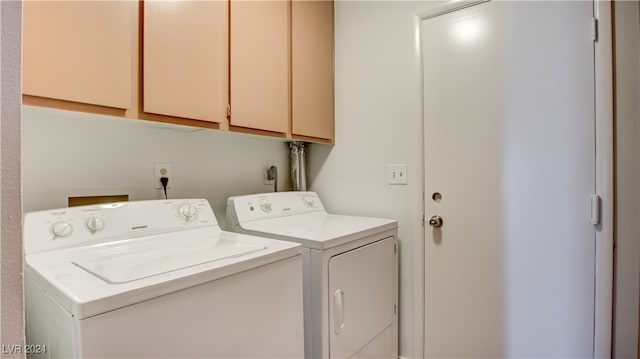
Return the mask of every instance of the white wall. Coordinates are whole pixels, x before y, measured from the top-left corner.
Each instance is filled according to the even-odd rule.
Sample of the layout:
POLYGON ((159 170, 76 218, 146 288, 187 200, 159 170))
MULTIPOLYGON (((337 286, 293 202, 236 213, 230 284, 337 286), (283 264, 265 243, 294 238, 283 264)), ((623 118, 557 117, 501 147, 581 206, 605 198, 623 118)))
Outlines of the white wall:
MULTIPOLYGON (((336 144, 333 148, 312 146, 309 151, 309 168, 310 188, 320 193, 328 210, 335 212, 395 218, 399 220, 399 236, 401 241, 400 354, 404 357, 417 357, 421 352, 422 303, 416 303, 415 299, 423 289, 418 277, 421 270, 418 253, 423 250, 422 205, 422 164, 420 79, 421 75, 417 54, 416 15, 426 8, 436 5, 434 1, 339 1, 335 2, 336 144), (408 163, 409 184, 405 186, 391 186, 386 183, 385 166, 390 163, 408 163)), ((620 338, 616 337, 617 343, 624 342, 629 351, 635 344, 637 350, 638 261, 637 218, 638 197, 637 164, 640 159, 637 150, 637 126, 638 112, 634 112, 628 124, 634 132, 627 134, 631 157, 618 160, 618 168, 633 163, 626 171, 635 173, 625 179, 634 188, 629 198, 629 225, 632 232, 627 236, 630 253, 626 254, 626 263, 618 261, 618 284, 622 274, 633 295, 619 294, 617 299, 625 305, 634 311, 624 319, 617 318, 617 323, 624 323, 616 332, 627 331, 620 338)), ((637 21, 637 8, 626 11, 637 21)), ((623 26, 618 32, 633 32, 635 28, 623 26)), ((634 106, 633 111, 638 111, 636 95, 631 94, 634 106)), ((637 7, 637 3, 617 2, 632 7, 637 7)), ((629 70, 636 82, 637 69, 629 70)), ((636 57, 630 59, 636 68, 638 64, 636 57)))
MULTIPOLYGON (((434 2, 370 1, 337 1, 335 5, 336 55, 336 146, 312 145, 309 150, 308 178, 311 189, 318 191, 329 212, 395 218, 399 220, 401 246, 400 355, 413 358, 420 349, 420 338, 416 337, 422 325, 421 303, 415 303, 415 297, 422 289, 416 278, 419 265, 415 260, 422 249, 423 231, 421 223, 422 203, 422 173, 420 71, 417 53, 415 28, 416 14, 434 2), (390 163, 408 163, 408 186, 387 185, 386 167, 390 163)), ((39 115, 26 109, 23 132, 24 210, 29 211, 64 205, 64 195, 74 191, 101 193, 128 189, 133 199, 159 198, 159 191, 152 189, 152 162, 167 161, 172 163, 176 187, 169 192, 172 197, 204 197, 209 199, 221 220, 226 197, 233 194, 265 191, 270 188, 262 184, 263 166, 277 164, 281 178, 281 190, 289 187, 288 152, 285 144, 274 140, 206 130, 200 131, 130 120, 92 119, 85 115, 79 117, 39 115)), ((620 331, 637 328, 637 306, 635 315, 628 315, 621 330, 616 327, 616 350, 620 350, 618 339, 629 351, 636 344, 633 331, 621 337, 620 331)), ((637 165, 640 155, 633 146, 631 158, 622 162, 618 151, 619 170, 633 161, 637 165)), ((628 255, 636 258, 623 267, 637 272, 637 242, 628 255)), ((637 294, 638 279, 633 273, 627 279, 632 285, 629 290, 637 294)), ((628 196, 637 199, 637 177, 627 177, 636 187, 628 196)), ((630 217, 635 235, 627 238, 638 238, 637 217, 630 217)), ((637 125, 638 111, 628 119, 637 125)), ((637 212, 637 201, 628 205, 637 212)), ((3 251, 3 277, 6 263, 3 251)), ((618 279, 622 270, 618 261, 618 279)), ((618 246, 621 239, 618 223, 618 246)), ((20 239, 13 234, 16 244, 20 239)))
POLYGON ((615 1, 616 81, 616 193, 616 260, 614 332, 614 353, 616 358, 637 358, 638 350, 638 333, 640 269, 640 204, 640 37, 639 6, 637 1, 615 1))
POLYGON ((416 282, 416 258, 422 250, 423 230, 421 223, 422 209, 422 166, 421 74, 416 42, 417 11, 433 4, 425 2, 373 1, 336 1, 335 6, 335 48, 336 144, 333 148, 314 145, 309 149, 309 168, 310 188, 318 192, 329 212, 392 218, 399 220, 400 258, 400 356, 415 357, 421 343, 413 337, 421 334, 422 314, 418 308, 423 304, 415 302, 416 295, 422 290, 421 283, 416 282), (387 164, 402 163, 408 164, 408 185, 388 185, 387 180, 387 164))
POLYGON ((154 189, 154 162, 170 162, 173 175, 169 178, 169 198, 205 198, 209 200, 219 221, 223 224, 227 196, 270 191, 274 186, 264 184, 263 174, 266 167, 277 165, 280 190, 290 189, 288 145, 283 141, 256 136, 181 126, 25 106, 23 110, 23 183, 25 212, 67 206, 67 196, 128 194, 131 200, 160 199, 163 195, 160 189, 154 189))
POLYGON ((0 342, 3 346, 3 357, 12 358, 25 357, 21 352, 5 355, 12 347, 24 344, 24 327, 22 277, 21 191, 20 162, 20 148, 21 58, 21 22, 22 4, 18 1, 1 1, 0 6, 0 91, 1 95, 0 104, 1 115, 0 130, 0 182, 1 186, 0 225, 0 319, 0 342))

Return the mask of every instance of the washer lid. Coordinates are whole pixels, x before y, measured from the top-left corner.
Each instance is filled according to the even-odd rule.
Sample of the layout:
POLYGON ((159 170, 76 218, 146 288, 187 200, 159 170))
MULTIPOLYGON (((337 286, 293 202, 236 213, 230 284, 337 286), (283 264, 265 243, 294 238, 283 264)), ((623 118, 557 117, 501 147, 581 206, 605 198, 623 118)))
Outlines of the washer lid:
POLYGON ((397 229, 397 220, 376 218, 328 214, 324 212, 315 212, 268 219, 251 221, 237 224, 242 232, 301 243, 305 247, 316 249, 325 249, 333 247, 388 230, 397 229))
POLYGON ((120 284, 210 262, 247 255, 266 249, 265 245, 247 243, 221 238, 211 238, 203 234, 194 237, 190 237, 177 241, 170 237, 166 237, 153 241, 124 241, 108 244, 96 249, 95 253, 91 253, 74 259, 72 263, 110 284, 120 284))
POLYGON ((29 254, 25 256, 25 279, 33 282, 77 319, 82 319, 185 289, 259 267, 300 254, 300 244, 222 231, 216 226, 212 226, 151 236, 29 254))

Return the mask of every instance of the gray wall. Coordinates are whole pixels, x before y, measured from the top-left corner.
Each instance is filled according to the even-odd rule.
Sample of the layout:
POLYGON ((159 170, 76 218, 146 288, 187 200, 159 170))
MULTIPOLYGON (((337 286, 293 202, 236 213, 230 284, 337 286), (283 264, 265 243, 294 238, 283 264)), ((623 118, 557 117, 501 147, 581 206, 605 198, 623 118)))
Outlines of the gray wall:
POLYGON ((154 188, 154 162, 167 162, 171 164, 172 174, 169 180, 168 198, 205 198, 209 200, 220 223, 223 223, 227 198, 233 195, 272 191, 274 186, 264 184, 264 169, 273 164, 278 168, 280 190, 290 189, 288 146, 284 141, 262 137, 181 126, 24 106, 23 111, 23 139, 22 143, 24 206, 24 212, 67 206, 67 197, 72 196, 128 194, 131 200, 163 199, 162 190, 154 188))
MULTIPOLYGON (((0 130, 0 182, 1 186, 0 225, 0 342, 3 346, 3 352, 12 352, 11 348, 24 344, 24 321, 22 291, 21 195, 20 140, 21 66, 21 22, 22 4, 18 1, 0 1, 0 94, 0 111, 1 115, 0 130)), ((24 357, 24 354, 3 354, 2 357, 24 357)))
POLYGON ((336 1, 335 6, 335 49, 336 145, 331 148, 314 145, 310 148, 309 170, 310 188, 318 192, 329 212, 391 218, 397 219, 399 224, 400 256, 399 352, 402 357, 415 357, 421 345, 422 303, 417 301, 423 286, 417 269, 420 265, 423 238, 422 217, 422 123, 421 72, 416 43, 417 11, 433 5, 433 2, 375 1, 336 1), (388 185, 387 164, 407 163, 408 185, 388 185))
POLYGON ((638 332, 640 268, 640 86, 640 40, 639 7, 637 1, 616 1, 615 6, 615 25, 616 69, 615 73, 616 89, 616 218, 616 259, 614 333, 614 354, 616 358, 638 358, 638 332))

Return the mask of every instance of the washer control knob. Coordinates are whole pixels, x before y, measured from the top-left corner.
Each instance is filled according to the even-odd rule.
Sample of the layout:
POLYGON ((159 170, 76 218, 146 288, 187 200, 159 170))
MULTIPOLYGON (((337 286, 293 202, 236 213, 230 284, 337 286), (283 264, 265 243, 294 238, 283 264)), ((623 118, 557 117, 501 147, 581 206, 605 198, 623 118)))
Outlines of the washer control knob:
POLYGON ((186 203, 181 205, 180 205, 178 209, 178 214, 184 219, 188 222, 198 217, 198 212, 195 206, 194 206, 190 203, 186 203))
POLYGON ((73 231, 73 228, 71 224, 67 222, 64 221, 60 221, 55 223, 51 225, 51 230, 55 237, 60 238, 68 237, 73 231))
POLYGON ((104 220, 96 216, 91 216, 85 223, 88 230, 94 233, 104 229, 105 225, 105 224, 104 220))
POLYGON ((272 204, 269 202, 264 202, 260 204, 260 206, 261 210, 266 213, 270 213, 272 210, 272 204))
POLYGON ((303 199, 303 203, 308 207, 312 207, 314 205, 315 201, 313 197, 309 195, 304 195, 302 199, 303 199))

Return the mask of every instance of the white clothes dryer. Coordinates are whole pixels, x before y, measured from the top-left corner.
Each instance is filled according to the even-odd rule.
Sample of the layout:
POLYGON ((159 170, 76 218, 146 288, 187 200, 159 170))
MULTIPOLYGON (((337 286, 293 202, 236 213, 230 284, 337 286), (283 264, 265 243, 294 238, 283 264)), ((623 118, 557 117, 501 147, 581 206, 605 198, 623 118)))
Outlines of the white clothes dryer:
POLYGON ((305 332, 305 357, 309 359, 328 358, 392 358, 398 356, 398 324, 397 320, 398 284, 397 224, 396 220, 330 214, 326 212, 317 194, 313 192, 278 192, 232 197, 227 200, 226 230, 269 237, 303 244, 303 253, 305 332))
POLYGON ((222 231, 208 202, 203 199, 127 202, 57 209, 28 213, 24 219, 25 281, 27 346, 47 358, 214 358, 218 357, 298 358, 303 355, 302 261, 298 244, 222 231))

